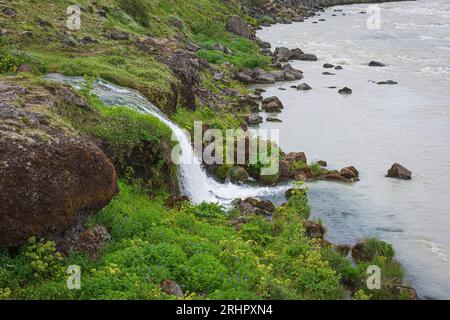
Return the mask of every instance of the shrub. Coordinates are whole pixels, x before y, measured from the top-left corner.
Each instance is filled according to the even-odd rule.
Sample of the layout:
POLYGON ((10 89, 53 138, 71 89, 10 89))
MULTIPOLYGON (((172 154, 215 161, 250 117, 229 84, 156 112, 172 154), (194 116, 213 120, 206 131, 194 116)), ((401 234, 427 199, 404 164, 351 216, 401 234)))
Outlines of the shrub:
POLYGON ((143 26, 148 28, 149 24, 150 15, 149 13, 150 9, 150 5, 149 0, 119 0, 119 6, 137 22, 143 26))

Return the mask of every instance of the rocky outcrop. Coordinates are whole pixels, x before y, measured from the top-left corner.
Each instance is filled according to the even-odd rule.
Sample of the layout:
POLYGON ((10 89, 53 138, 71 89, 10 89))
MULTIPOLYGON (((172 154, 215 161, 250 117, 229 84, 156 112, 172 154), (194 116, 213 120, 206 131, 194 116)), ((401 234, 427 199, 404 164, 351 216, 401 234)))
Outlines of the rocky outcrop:
POLYGON ((94 141, 53 123, 49 115, 54 105, 62 99, 73 108, 86 108, 86 102, 72 94, 61 97, 56 97, 46 90, 35 88, 25 88, 15 84, 0 81, 0 246, 16 246, 21 244, 33 235, 52 239, 60 236, 77 222, 106 205, 118 191, 116 174, 113 164, 94 141))
POLYGON ((407 180, 410 180, 412 176, 412 172, 403 166, 397 163, 394 163, 388 171, 387 175, 385 176, 389 177, 407 180))
POLYGON ((359 177, 359 173, 357 169, 353 166, 348 166, 350 167, 346 167, 342 169, 341 168, 340 175, 347 179, 358 179, 359 177))
POLYGON ((249 179, 249 175, 245 169, 243 167, 239 166, 233 166, 227 174, 228 179, 232 182, 235 183, 246 183, 249 179))
POLYGON ((304 228, 306 236, 309 238, 323 239, 326 232, 326 231, 322 224, 309 220, 304 220, 303 219, 302 224, 304 228))
POLYGON ((247 24, 241 17, 237 16, 233 16, 228 19, 226 26, 226 30, 229 32, 242 37, 253 40, 256 39, 255 32, 252 27, 247 24))
POLYGON ((297 90, 304 91, 308 91, 312 89, 309 85, 305 83, 302 83, 297 86, 297 90))
POLYGON ((283 105, 279 98, 278 98, 274 96, 266 98, 262 101, 262 109, 266 112, 281 112, 282 108, 283 110, 283 105))
POLYGON ((315 55, 311 54, 305 54, 301 49, 297 48, 293 49, 289 49, 285 47, 277 47, 274 52, 274 61, 277 62, 286 62, 290 60, 316 61, 317 61, 317 57, 315 55))
POLYGON ((171 209, 175 208, 179 208, 186 202, 190 202, 190 200, 188 196, 184 195, 171 195, 166 199, 165 204, 166 208, 171 209))
POLYGON ((160 282, 161 291, 162 291, 167 294, 182 298, 184 297, 184 294, 180 286, 175 281, 169 279, 165 279, 160 282))
POLYGON ((275 206, 269 200, 253 198, 247 198, 243 200, 238 199, 234 201, 235 207, 239 210, 241 214, 245 215, 252 214, 267 216, 271 216, 275 211, 275 206))

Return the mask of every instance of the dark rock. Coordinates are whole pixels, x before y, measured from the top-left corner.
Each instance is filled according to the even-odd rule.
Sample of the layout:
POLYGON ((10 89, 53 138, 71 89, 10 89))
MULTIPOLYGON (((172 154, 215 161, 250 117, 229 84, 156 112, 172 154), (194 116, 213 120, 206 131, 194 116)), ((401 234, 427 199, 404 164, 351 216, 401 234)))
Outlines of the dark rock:
POLYGON ((347 180, 345 177, 341 176, 339 172, 335 171, 330 171, 321 177, 321 179, 326 180, 339 181, 346 182, 347 180))
POLYGON ((359 173, 357 169, 355 167, 352 166, 346 167, 342 169, 341 168, 340 175, 346 178, 347 179, 355 179, 359 177, 359 173))
POLYGON ((317 164, 318 164, 323 167, 327 167, 327 162, 323 160, 319 160, 318 162, 317 160, 317 164))
POLYGON ((345 87, 341 89, 337 92, 340 94, 352 94, 352 89, 348 88, 349 87, 345 87))
POLYGON ((230 170, 227 175, 230 181, 235 183, 237 182, 241 183, 245 183, 249 180, 249 176, 247 172, 243 167, 239 166, 233 166, 230 170))
POLYGON ((391 80, 386 80, 388 81, 382 81, 376 83, 379 85, 394 85, 399 84, 395 81, 391 80))
POLYGON ((290 50, 290 55, 289 59, 292 60, 301 60, 304 54, 304 53, 301 49, 297 48, 293 48, 295 49, 290 50))
POLYGON ((280 173, 279 178, 283 180, 289 179, 292 178, 291 169, 291 163, 288 161, 284 160, 280 160, 279 163, 279 171, 280 173))
POLYGON ((278 61, 282 62, 286 62, 290 59, 291 55, 291 50, 285 47, 277 47, 274 52, 274 58, 278 61))
POLYGON ((365 243, 363 240, 362 242, 358 242, 356 245, 355 244, 351 250, 351 254, 352 258, 355 262, 366 262, 371 261, 374 257, 366 250, 365 243))
POLYGON ((326 72, 321 73, 324 75, 336 75, 334 73, 326 72))
POLYGON ((226 30, 229 32, 242 37, 254 40, 255 39, 256 39, 255 33, 252 27, 247 24, 241 17, 237 16, 233 16, 228 19, 226 26, 226 30))
POLYGON ((169 279, 165 279, 161 281, 160 286, 162 291, 170 295, 172 295, 183 298, 184 296, 184 294, 180 286, 175 282, 169 279))
POLYGON ((282 108, 283 110, 283 105, 279 98, 278 98, 274 96, 266 98, 262 101, 262 109, 267 112, 281 112, 282 108))
POLYGON ((237 105, 240 110, 245 110, 249 109, 253 112, 255 112, 259 110, 260 101, 262 100, 262 96, 246 95, 244 96, 240 96, 238 99, 238 105, 237 105))
POLYGON ((326 63, 322 66, 325 68, 333 68, 336 67, 332 64, 326 63))
POLYGON ((84 230, 73 234, 70 239, 64 239, 58 243, 58 247, 60 251, 67 254, 73 251, 77 251, 82 252, 86 254, 93 259, 98 259, 100 256, 101 249, 104 242, 111 240, 111 237, 106 228, 100 225, 95 225, 92 227, 84 230))
POLYGON ((312 179, 314 176, 310 167, 304 167, 294 171, 293 174, 294 178, 301 181, 306 181, 312 179))
POLYGON ((41 28, 46 29, 52 28, 52 25, 47 21, 39 18, 38 20, 37 18, 37 23, 41 28))
POLYGON ((318 60, 316 55, 312 54, 304 54, 300 56, 298 60, 307 61, 316 61, 318 60))
POLYGON ((342 66, 338 65, 333 68, 336 70, 341 70, 344 68, 342 66))
POLYGON ((262 121, 262 117, 256 114, 250 114, 245 117, 245 121, 250 125, 256 125, 261 123, 262 121))
POLYGON ((190 200, 188 196, 184 195, 172 195, 168 197, 168 198, 165 202, 165 206, 170 209, 175 208, 180 208, 184 202, 190 202, 190 200))
POLYGON ((238 199, 235 203, 237 209, 244 215, 251 214, 270 216, 275 212, 275 206, 269 200, 253 198, 247 198, 244 200, 238 199))
POLYGON ((410 300, 418 300, 418 296, 416 290, 413 288, 407 286, 397 285, 387 285, 387 287, 391 293, 395 296, 399 297, 399 296, 403 297, 407 297, 410 300))
MULTIPOLYGON (((76 223, 84 221, 84 218, 104 207, 118 193, 116 172, 109 158, 99 148, 96 143, 88 138, 69 133, 58 127, 53 127, 43 114, 35 110, 54 107, 60 101, 47 90, 32 87, 25 89, 18 85, 0 81, 0 122, 2 129, 0 144, 0 246, 18 246, 32 236, 54 239, 62 235, 76 223), (24 103, 19 109, 17 104, 18 99, 24 103)), ((78 106, 68 104, 72 109, 78 106)))
POLYGON ((249 74, 245 72, 240 72, 235 75, 235 79, 243 83, 248 84, 253 82, 253 77, 249 74))
POLYGON ((285 156, 285 160, 290 162, 297 161, 302 162, 306 164, 307 162, 307 158, 304 152, 290 152, 285 156))
POLYGON ((385 176, 396 178, 408 180, 411 179, 412 173, 412 172, 403 166, 397 163, 394 163, 388 171, 387 175, 385 176))
POLYGON ((266 120, 268 122, 283 122, 279 119, 274 117, 267 117, 266 120))
POLYGON ((110 32, 108 36, 108 38, 112 39, 113 40, 121 40, 121 41, 125 40, 129 40, 130 36, 127 32, 122 31, 115 28, 113 28, 110 32))
POLYGON ((382 63, 377 61, 372 61, 370 62, 369 62, 368 66, 375 67, 383 67, 386 65, 382 63))
POLYGON ((326 232, 325 228, 319 223, 317 223, 313 221, 307 220, 303 220, 302 223, 305 230, 305 233, 307 237, 312 238, 323 239, 326 232))
POLYGON ((305 91, 313 89, 309 86, 309 85, 305 83, 302 83, 297 86, 297 90, 301 90, 305 91))
POLYGON ((99 10, 95 13, 97 13, 97 15, 101 16, 99 17, 107 18, 107 12, 103 10, 99 10))

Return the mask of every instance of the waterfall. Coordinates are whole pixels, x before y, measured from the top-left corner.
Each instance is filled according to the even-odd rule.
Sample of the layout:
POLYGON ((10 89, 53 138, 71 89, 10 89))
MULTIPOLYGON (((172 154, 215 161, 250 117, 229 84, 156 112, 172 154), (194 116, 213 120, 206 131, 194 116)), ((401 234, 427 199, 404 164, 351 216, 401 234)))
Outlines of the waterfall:
MULTIPOLYGON (((229 182, 225 183, 220 183, 210 177, 202 166, 200 160, 194 153, 192 145, 184 131, 169 119, 154 105, 136 90, 120 87, 108 82, 101 80, 96 80, 93 84, 92 93, 96 95, 108 106, 120 105, 129 107, 137 111, 156 117, 170 128, 178 141, 181 155, 178 173, 180 192, 188 196, 193 203, 210 202, 217 202, 224 205, 229 205, 235 198, 256 197, 266 197, 272 194, 279 194, 288 188, 288 185, 273 187, 259 187, 239 185, 233 184, 229 182)), ((66 83, 78 89, 81 88, 84 81, 83 77, 70 77, 57 74, 47 74, 44 79, 66 83)))

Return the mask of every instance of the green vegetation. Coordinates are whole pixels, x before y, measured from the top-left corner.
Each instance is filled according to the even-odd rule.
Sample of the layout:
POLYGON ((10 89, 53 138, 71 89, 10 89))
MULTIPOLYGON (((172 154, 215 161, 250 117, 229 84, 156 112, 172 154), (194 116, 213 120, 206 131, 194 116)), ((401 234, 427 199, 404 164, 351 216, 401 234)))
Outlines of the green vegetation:
POLYGON ((204 203, 197 206, 186 203, 179 209, 168 210, 162 205, 166 194, 160 193, 154 200, 149 200, 145 189, 122 182, 120 184, 121 194, 90 220, 87 225, 101 224, 111 233, 112 240, 104 245, 101 256, 97 261, 75 252, 63 258, 55 250, 53 243, 31 239, 29 244, 23 246, 14 258, 5 252, 0 254, 0 284, 2 298, 75 299, 175 299, 162 291, 159 285, 162 279, 170 279, 179 283, 188 299, 342 299, 344 292, 343 279, 364 277, 363 266, 352 267, 349 261, 339 255, 330 247, 321 245, 317 240, 309 240, 305 235, 301 220, 309 215, 305 192, 299 192, 291 197, 288 204, 278 209, 271 223, 259 216, 249 216, 249 221, 237 229, 233 227, 236 215, 233 210, 229 212, 217 205, 204 203), (65 269, 70 265, 80 265, 82 272, 81 290, 70 290, 65 287, 66 276, 65 269))

